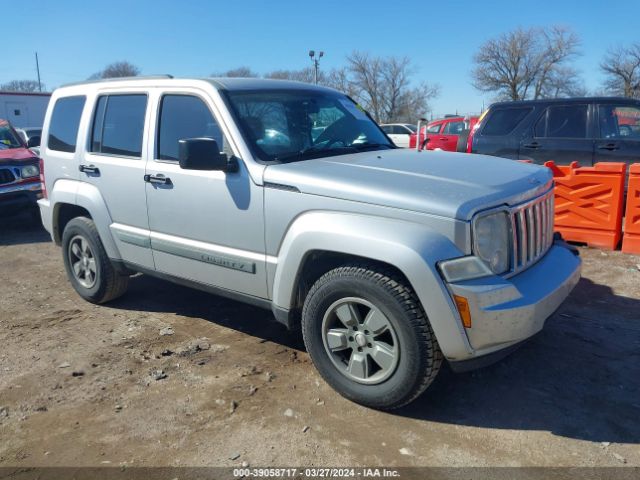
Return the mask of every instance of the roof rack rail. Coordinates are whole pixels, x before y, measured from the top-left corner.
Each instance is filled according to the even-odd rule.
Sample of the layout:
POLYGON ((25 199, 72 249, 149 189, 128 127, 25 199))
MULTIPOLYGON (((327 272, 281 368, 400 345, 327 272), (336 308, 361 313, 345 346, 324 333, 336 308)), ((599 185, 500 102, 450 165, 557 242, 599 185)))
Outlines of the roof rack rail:
POLYGON ((86 80, 77 82, 73 82, 62 85, 62 87, 75 86, 79 85, 120 81, 139 80, 167 79, 173 79, 175 76, 168 74, 157 74, 159 75, 136 76, 122 77, 106 78, 86 80))

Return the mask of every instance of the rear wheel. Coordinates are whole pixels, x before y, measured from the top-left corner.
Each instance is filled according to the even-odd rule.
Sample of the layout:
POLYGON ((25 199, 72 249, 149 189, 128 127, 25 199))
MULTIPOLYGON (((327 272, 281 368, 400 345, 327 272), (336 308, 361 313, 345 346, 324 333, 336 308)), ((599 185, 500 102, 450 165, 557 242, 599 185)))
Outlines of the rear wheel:
POLYGON ((93 303, 104 303, 114 299, 124 294, 128 286, 129 277, 118 273, 108 257, 99 236, 96 226, 91 219, 84 217, 76 217, 67 223, 63 232, 62 243, 63 258, 67 275, 74 289, 85 299, 93 303))
POLYGON ((315 366, 326 381, 343 396, 360 404, 381 409, 394 409, 411 402, 429 386, 438 372, 442 360, 442 356, 429 322, 412 290, 392 272, 384 272, 376 267, 365 265, 339 267, 325 274, 314 284, 305 301, 302 317, 302 325, 305 344, 315 366))

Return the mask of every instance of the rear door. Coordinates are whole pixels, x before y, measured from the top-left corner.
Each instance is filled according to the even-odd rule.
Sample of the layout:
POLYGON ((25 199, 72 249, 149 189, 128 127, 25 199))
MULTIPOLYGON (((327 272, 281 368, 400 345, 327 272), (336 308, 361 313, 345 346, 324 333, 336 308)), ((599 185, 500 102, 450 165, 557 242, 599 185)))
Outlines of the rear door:
POLYGON ((145 147, 147 140, 145 125, 148 121, 148 91, 141 89, 134 89, 125 93, 99 93, 94 103, 86 151, 80 163, 80 180, 95 185, 104 199, 112 220, 110 227, 119 250, 124 260, 148 269, 153 269, 154 265, 151 251, 145 191, 144 175, 145 163, 147 159, 145 147))
POLYGON ((464 130, 465 124, 463 119, 447 121, 440 135, 439 134, 440 147, 442 150, 449 151, 457 151, 457 144, 460 133, 464 130))
POLYGON ((530 105, 509 104, 509 105, 491 106, 478 129, 473 136, 472 153, 476 153, 514 159, 518 158, 521 133, 530 123, 535 108, 530 105))
POLYGON ((612 102, 597 105, 596 112, 597 124, 596 141, 594 155, 594 162, 624 162, 628 165, 640 161, 640 106, 612 102))
POLYGON ((519 154, 519 159, 530 160, 539 165, 551 160, 560 165, 567 165, 576 160, 583 166, 592 166, 594 143, 594 136, 591 120, 592 112, 589 104, 585 103, 555 104, 548 106, 542 113, 531 128, 527 129, 520 143, 519 154))

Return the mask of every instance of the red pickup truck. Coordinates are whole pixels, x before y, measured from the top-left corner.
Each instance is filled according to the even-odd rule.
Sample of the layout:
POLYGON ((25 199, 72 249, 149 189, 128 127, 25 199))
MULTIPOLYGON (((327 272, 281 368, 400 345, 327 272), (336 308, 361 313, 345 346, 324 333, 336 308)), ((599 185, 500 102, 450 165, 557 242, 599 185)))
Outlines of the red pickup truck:
POLYGON ((35 216, 39 217, 39 211, 36 201, 41 198, 40 165, 40 159, 30 150, 23 140, 6 120, 0 119, 0 214, 10 214, 27 211, 35 216))
MULTIPOLYGON (((427 150, 433 150, 456 151, 468 152, 467 141, 470 132, 478 121, 479 116, 452 116, 429 122, 426 126, 421 128, 420 137, 420 144, 424 145, 425 133, 427 138, 426 147, 427 150)), ((410 148, 416 148, 416 140, 417 134, 415 133, 410 136, 410 148)))

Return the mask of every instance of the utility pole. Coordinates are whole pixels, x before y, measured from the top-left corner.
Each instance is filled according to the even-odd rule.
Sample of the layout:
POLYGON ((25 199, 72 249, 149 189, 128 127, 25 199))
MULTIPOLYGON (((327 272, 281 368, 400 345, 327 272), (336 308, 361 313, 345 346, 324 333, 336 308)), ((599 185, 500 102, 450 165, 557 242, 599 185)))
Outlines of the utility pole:
POLYGON ((314 74, 315 84, 318 84, 319 70, 319 59, 323 57, 325 52, 321 51, 320 51, 318 56, 316 57, 315 51, 314 50, 310 50, 309 52, 309 56, 311 60, 314 64, 314 74))
POLYGON ((35 53, 36 67, 37 71, 38 85, 39 91, 42 92, 41 80, 40 76, 39 63, 38 58, 38 54, 36 51, 35 53))

